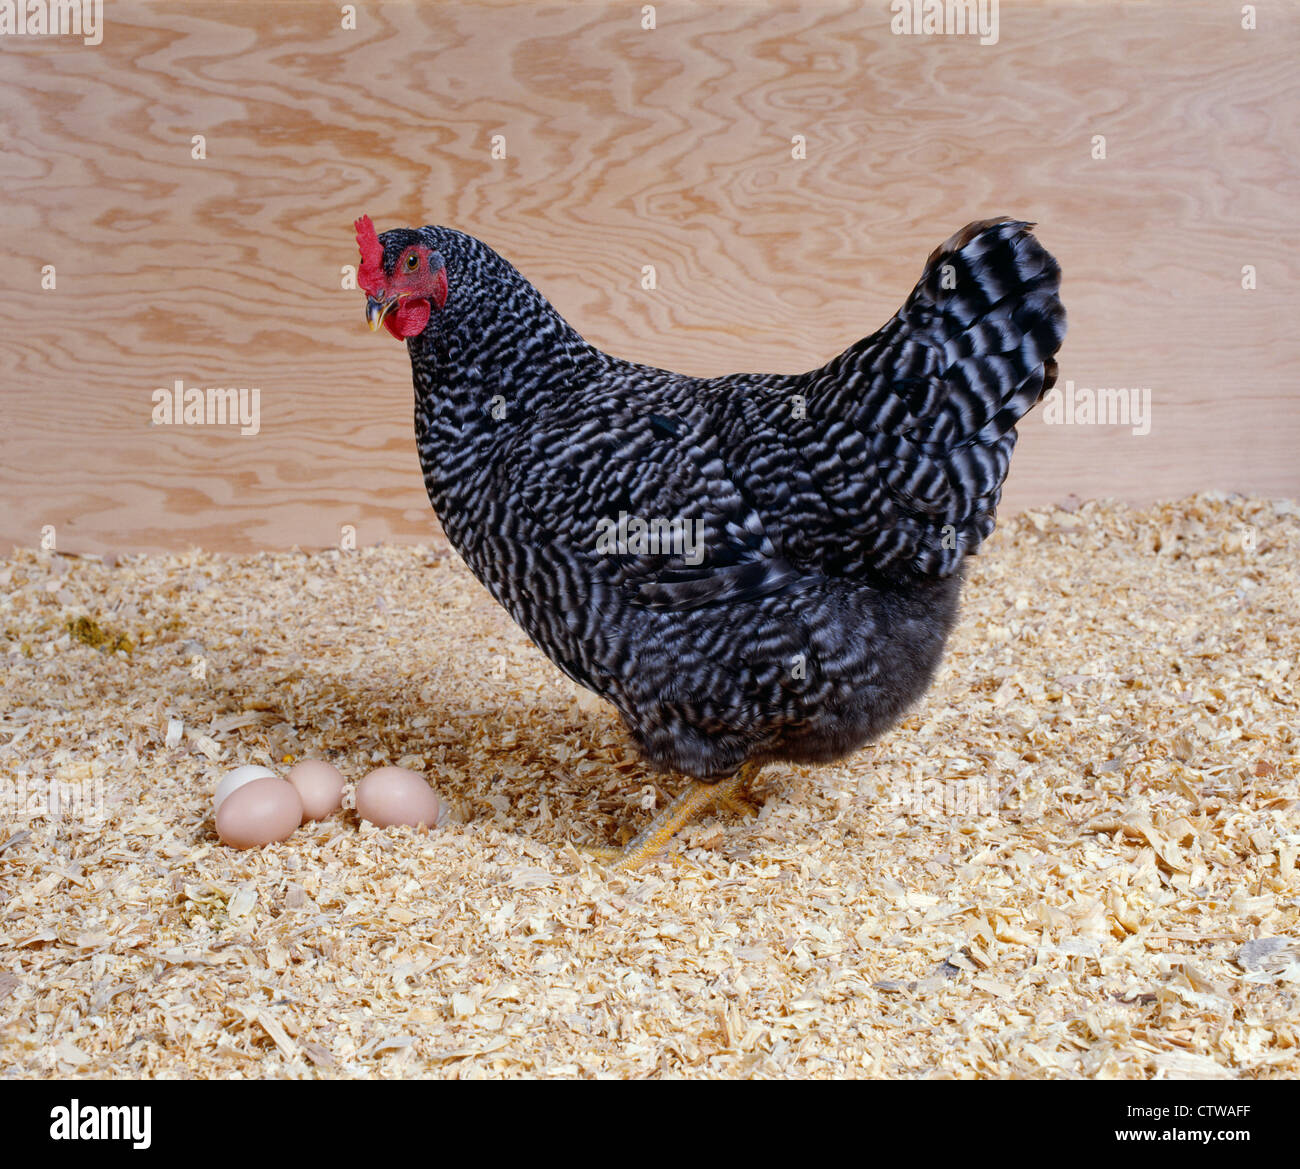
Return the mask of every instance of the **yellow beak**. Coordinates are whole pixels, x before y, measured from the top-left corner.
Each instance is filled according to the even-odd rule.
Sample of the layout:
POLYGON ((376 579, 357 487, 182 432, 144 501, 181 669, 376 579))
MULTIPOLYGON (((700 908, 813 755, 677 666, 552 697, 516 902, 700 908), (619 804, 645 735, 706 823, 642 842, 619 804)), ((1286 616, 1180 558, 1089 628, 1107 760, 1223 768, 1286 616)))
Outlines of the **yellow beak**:
POLYGON ((371 332, 376 331, 387 315, 398 303, 398 298, 394 298, 385 302, 373 297, 367 297, 366 316, 371 332))

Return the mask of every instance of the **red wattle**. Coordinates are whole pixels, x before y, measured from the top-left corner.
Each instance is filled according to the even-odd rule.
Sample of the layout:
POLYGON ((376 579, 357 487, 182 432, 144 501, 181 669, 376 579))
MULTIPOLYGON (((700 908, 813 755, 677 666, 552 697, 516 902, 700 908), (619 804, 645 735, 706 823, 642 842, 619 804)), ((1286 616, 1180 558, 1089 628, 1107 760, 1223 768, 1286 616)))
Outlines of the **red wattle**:
POLYGON ((402 301, 385 319, 384 323, 391 335, 400 340, 417 335, 423 331, 429 320, 431 313, 431 307, 428 300, 410 298, 402 301))

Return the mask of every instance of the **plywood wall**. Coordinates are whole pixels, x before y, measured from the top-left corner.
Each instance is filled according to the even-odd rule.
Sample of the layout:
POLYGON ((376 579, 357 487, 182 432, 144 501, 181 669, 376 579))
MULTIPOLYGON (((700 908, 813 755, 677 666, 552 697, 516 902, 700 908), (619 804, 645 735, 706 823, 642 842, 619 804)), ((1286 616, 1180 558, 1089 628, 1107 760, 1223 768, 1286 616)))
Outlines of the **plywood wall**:
POLYGON ((969 219, 1004 213, 1030 218, 1063 265, 1071 325, 1061 369, 1079 387, 1150 388, 1151 428, 1049 425, 1040 414, 1025 423, 1005 499, 1009 509, 1069 496, 1171 497, 1205 488, 1300 495, 1300 266, 1296 253, 1299 10, 1277 2, 1258 5, 1258 30, 1243 30, 1238 3, 1000 4, 998 39, 893 35, 889 3, 660 3, 648 31, 640 3, 357 4, 357 29, 344 29, 338 3, 150 4, 111 0, 99 46, 69 38, 0 36, 0 388, 0 541, 32 545, 51 529, 61 549, 250 548, 329 545, 351 524, 361 542, 428 539, 436 528, 424 498, 412 437, 409 365, 402 346, 365 328, 360 294, 340 288, 341 267, 355 260, 350 221, 363 210, 381 227, 439 221, 479 235, 516 263, 590 340, 620 355, 697 374, 810 368, 885 321, 905 296, 930 249, 969 219), (260 432, 151 425, 155 388, 184 384, 260 389, 260 432), (641 289, 646 264, 656 266, 657 289, 641 289), (490 157, 495 134, 505 135, 507 158, 490 157), (43 266, 55 265, 56 288, 41 289, 43 266), (795 135, 805 136, 807 158, 791 157, 795 135))

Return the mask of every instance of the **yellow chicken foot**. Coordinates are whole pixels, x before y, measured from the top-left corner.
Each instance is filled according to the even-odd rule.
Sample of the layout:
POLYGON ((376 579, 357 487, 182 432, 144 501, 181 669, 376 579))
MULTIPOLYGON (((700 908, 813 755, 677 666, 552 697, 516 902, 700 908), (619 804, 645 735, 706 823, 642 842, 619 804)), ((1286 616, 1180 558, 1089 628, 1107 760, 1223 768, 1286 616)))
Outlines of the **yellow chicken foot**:
POLYGON ((712 782, 694 781, 639 834, 624 849, 590 848, 585 851, 593 855, 616 862, 614 868, 630 871, 661 851, 678 831, 698 815, 719 804, 733 808, 750 807, 741 794, 761 768, 759 764, 745 763, 734 775, 712 782))
POLYGON ((757 815, 761 809, 761 805, 750 798, 748 794, 742 792, 731 795, 719 796, 717 806, 725 809, 745 818, 751 818, 757 815))

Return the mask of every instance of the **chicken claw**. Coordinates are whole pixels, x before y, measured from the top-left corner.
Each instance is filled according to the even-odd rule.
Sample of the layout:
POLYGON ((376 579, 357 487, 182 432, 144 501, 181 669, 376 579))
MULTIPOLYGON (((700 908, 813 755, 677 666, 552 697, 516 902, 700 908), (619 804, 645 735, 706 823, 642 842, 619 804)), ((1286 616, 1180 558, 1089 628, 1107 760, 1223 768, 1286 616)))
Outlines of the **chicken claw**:
POLYGON ((692 781, 686 790, 653 819, 647 827, 622 849, 603 847, 588 847, 582 851, 599 859, 614 862, 612 867, 619 871, 631 871, 663 850, 675 834, 697 816, 718 805, 736 809, 753 807, 742 795, 762 766, 747 762, 733 775, 712 782, 692 781))

